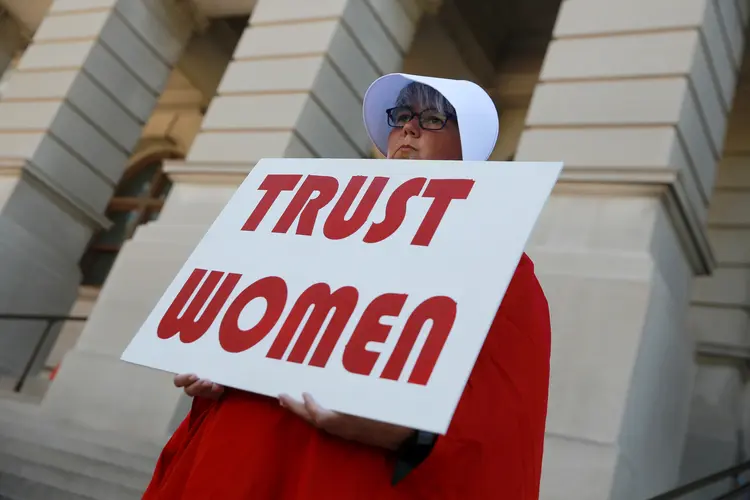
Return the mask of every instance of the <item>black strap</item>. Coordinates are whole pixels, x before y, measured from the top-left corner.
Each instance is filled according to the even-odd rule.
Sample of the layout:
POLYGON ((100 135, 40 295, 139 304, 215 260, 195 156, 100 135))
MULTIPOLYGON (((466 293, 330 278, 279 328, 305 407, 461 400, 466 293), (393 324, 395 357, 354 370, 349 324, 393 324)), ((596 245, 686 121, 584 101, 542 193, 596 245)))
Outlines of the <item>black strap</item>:
POLYGON ((397 452, 397 458, 392 479, 392 485, 395 485, 402 480, 413 470, 423 462, 430 454, 437 440, 437 435, 428 432, 420 431, 415 431, 401 446, 397 452))

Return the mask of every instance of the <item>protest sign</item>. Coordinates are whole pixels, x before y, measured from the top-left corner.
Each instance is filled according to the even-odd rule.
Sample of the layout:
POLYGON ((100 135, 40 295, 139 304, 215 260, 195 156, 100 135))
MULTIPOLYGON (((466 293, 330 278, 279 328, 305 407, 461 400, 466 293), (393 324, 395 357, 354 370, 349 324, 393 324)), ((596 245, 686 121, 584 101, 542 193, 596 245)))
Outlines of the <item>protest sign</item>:
POLYGON ((535 223, 561 171, 562 164, 511 162, 435 162, 383 160, 265 159, 254 168, 205 235, 125 351, 122 360, 175 373, 194 373, 226 386, 275 397, 283 392, 298 398, 309 391, 324 407, 355 415, 444 434, 496 312, 535 223))

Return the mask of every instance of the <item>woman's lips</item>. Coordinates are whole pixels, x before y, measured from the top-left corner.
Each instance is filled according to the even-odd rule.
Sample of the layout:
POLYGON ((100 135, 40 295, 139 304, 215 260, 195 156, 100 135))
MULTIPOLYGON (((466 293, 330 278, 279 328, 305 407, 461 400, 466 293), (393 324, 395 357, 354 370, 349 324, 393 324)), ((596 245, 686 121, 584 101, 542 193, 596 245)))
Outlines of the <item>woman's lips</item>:
POLYGON ((396 151, 394 157, 401 159, 418 159, 419 155, 418 150, 412 146, 406 145, 401 145, 396 151))

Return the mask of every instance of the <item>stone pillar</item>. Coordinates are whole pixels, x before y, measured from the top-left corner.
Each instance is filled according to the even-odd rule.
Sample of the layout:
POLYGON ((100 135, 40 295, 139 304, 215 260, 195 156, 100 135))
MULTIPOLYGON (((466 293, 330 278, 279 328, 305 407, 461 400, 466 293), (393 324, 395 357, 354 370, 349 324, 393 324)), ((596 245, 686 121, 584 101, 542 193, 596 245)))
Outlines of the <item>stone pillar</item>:
POLYGON ((403 62, 403 71, 410 74, 425 75, 440 78, 463 79, 472 81, 486 88, 493 84, 495 75, 494 65, 477 40, 477 35, 456 4, 456 0, 441 0, 439 5, 433 4, 422 16, 412 44, 403 62))
POLYGON ((552 372, 541 499, 622 500, 651 497, 678 484, 694 376, 693 343, 686 327, 692 277, 710 272, 715 265, 704 226, 735 87, 738 63, 744 46, 740 3, 729 0, 564 0, 517 150, 516 160, 565 160, 566 170, 540 220, 528 248, 549 298, 553 322, 552 372))
MULTIPOLYGON (((750 134, 750 50, 746 55, 730 118, 728 133, 709 212, 708 225, 709 237, 717 258, 717 267, 712 276, 697 278, 694 283, 689 320, 690 335, 697 341, 698 364, 690 414, 690 421, 681 474, 683 483, 750 458, 748 415, 747 363, 750 346, 750 148, 747 139, 750 134)), ((712 493, 714 497, 726 492, 728 484, 718 484, 712 493)), ((703 495, 710 496, 712 491, 704 491, 703 495)))
POLYGON ((186 160, 167 167, 174 184, 159 220, 142 227, 124 247, 100 295, 99 301, 75 349, 68 353, 42 407, 50 415, 94 427, 117 430, 148 439, 162 439, 187 409, 180 392, 171 385, 171 375, 119 362, 120 355, 184 261, 255 162, 263 157, 369 157, 369 142, 361 120, 361 102, 368 85, 381 74, 398 70, 408 49, 420 12, 415 3, 405 0, 332 0, 323 2, 304 0, 259 0, 253 14, 186 160))
POLYGON ((500 135, 491 159, 495 161, 507 161, 513 159, 518 147, 520 138, 525 128, 526 118, 533 93, 535 89, 548 44, 548 40, 532 37, 526 39, 522 39, 514 43, 513 50, 508 51, 498 63, 493 94, 500 110, 500 135))
MULTIPOLYGON (((0 106, 0 262, 0 313, 66 315, 77 295, 80 278, 78 262, 93 232, 109 225, 103 213, 173 65, 191 33, 190 22, 173 1, 149 0, 108 0, 91 4, 69 1, 55 1, 8 81, 0 106)), ((0 370, 17 375, 38 339, 42 325, 27 322, 13 323, 4 321, 0 338, 0 370)), ((53 345, 54 335, 49 338, 48 347, 53 345)))

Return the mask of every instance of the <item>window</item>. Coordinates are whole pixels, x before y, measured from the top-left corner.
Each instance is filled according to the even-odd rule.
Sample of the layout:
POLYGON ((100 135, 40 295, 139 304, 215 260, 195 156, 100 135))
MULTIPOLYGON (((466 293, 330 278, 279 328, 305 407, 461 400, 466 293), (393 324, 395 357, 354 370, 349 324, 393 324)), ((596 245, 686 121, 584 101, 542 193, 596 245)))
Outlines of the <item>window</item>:
POLYGON ((107 230, 99 232, 94 236, 88 249, 81 261, 82 285, 99 287, 104 283, 124 242, 130 239, 139 225, 157 219, 171 185, 162 169, 164 155, 148 158, 133 167, 126 173, 118 187, 108 207, 106 215, 114 224, 107 230))

